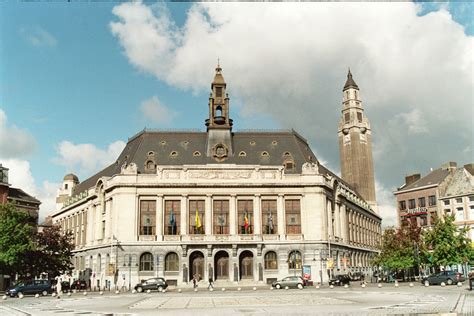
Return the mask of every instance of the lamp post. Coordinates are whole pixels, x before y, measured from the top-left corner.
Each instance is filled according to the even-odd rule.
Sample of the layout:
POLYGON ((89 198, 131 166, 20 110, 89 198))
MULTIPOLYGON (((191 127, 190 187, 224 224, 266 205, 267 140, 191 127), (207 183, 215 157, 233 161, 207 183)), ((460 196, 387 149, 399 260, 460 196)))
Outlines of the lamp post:
POLYGON ((128 265, 129 270, 128 273, 128 286, 129 292, 131 289, 131 273, 133 257, 136 257, 136 255, 132 254, 127 254, 129 255, 125 255, 124 260, 124 267, 128 265), (127 265, 125 258, 128 257, 128 263, 127 265))

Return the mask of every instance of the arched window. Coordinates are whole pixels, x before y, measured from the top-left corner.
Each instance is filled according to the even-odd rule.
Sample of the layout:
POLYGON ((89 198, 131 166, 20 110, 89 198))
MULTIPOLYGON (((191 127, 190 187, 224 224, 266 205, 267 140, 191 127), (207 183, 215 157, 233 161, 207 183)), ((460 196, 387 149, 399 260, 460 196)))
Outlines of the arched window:
POLYGON ((265 270, 274 270, 278 269, 278 267, 277 254, 273 251, 269 251, 265 254, 264 259, 264 266, 265 270))
POLYGON ((140 271, 153 271, 153 255, 150 253, 143 253, 140 257, 140 271))
POLYGON ((302 260, 301 253, 298 251, 294 250, 290 252, 288 258, 288 263, 289 269, 301 269, 302 267, 302 260))
POLYGON ((98 267, 97 271, 100 273, 102 269, 102 259, 100 254, 98 254, 97 261, 97 269, 98 267))
POLYGON ((222 108, 221 106, 217 106, 216 109, 216 115, 217 117, 222 116, 222 108))
POLYGON ((179 271, 179 259, 177 254, 173 252, 169 253, 168 253, 165 258, 165 271, 179 271))

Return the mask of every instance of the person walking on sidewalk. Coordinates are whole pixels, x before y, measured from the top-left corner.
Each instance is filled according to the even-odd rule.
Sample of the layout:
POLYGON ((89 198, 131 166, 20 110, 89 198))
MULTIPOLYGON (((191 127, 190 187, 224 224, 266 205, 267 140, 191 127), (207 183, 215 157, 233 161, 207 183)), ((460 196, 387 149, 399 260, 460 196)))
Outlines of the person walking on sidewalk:
POLYGON ((62 280, 63 279, 59 278, 56 285, 57 297, 59 299, 61 295, 62 291, 62 280))
POLYGON ((213 278, 211 277, 209 277, 209 282, 208 289, 213 289, 213 278))
POLYGON ((197 274, 193 275, 193 279, 192 280, 193 284, 193 288, 196 288, 197 286, 197 275, 195 275, 197 274))

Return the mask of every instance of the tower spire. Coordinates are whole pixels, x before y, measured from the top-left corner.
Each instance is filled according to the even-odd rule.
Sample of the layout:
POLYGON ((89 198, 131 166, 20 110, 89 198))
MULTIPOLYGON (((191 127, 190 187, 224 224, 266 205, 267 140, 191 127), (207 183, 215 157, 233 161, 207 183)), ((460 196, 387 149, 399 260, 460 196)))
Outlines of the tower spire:
POLYGON ((350 88, 354 88, 358 90, 359 90, 358 86, 357 85, 353 79, 352 76, 352 72, 351 74, 350 67, 348 70, 347 79, 345 84, 343 90, 344 91, 350 88))

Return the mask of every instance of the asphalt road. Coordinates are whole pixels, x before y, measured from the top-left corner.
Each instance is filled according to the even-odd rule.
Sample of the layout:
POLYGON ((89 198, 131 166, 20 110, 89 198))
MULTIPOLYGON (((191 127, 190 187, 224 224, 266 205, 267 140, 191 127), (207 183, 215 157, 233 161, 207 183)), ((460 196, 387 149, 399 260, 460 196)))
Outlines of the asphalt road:
POLYGON ((340 287, 331 288, 327 287, 283 290, 272 290, 268 287, 259 287, 254 291, 252 287, 242 287, 240 291, 234 286, 223 291, 218 287, 211 292, 201 288, 196 292, 191 289, 182 289, 180 293, 175 289, 162 293, 153 292, 136 294, 128 293, 115 294, 108 292, 101 295, 97 293, 90 293, 86 296, 81 293, 63 296, 59 299, 51 297, 38 297, 10 298, 0 301, 0 315, 157 315, 216 315, 221 316, 225 314, 230 315, 414 315, 418 314, 441 315, 474 315, 474 291, 469 291, 466 286, 435 286, 425 287, 417 283, 413 287, 401 282, 399 288, 392 284, 385 284, 380 288, 371 283, 364 288, 355 284, 348 288, 340 287))

